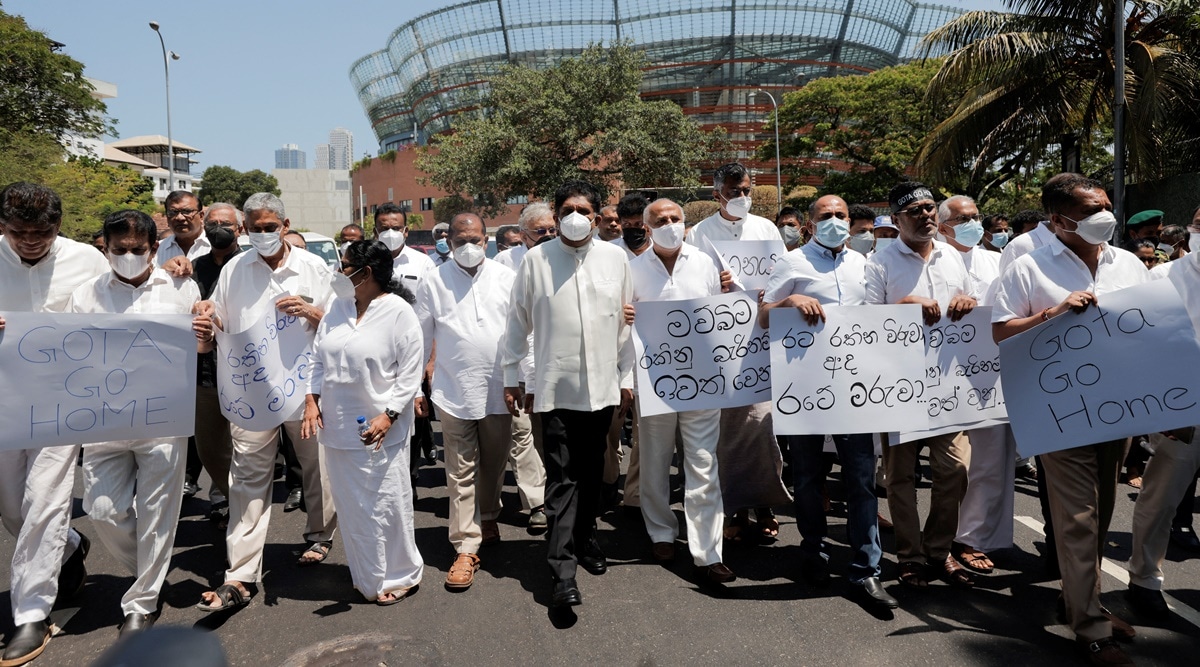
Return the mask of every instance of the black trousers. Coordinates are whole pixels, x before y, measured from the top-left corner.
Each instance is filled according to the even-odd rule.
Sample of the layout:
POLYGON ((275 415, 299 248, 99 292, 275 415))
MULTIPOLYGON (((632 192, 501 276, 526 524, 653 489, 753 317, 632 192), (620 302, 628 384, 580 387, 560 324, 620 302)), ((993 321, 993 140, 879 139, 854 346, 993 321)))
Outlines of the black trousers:
POLYGON ((546 475, 545 506, 548 519, 548 564, 556 580, 575 578, 579 554, 600 553, 596 539, 596 521, 599 511, 607 433, 611 424, 615 405, 593 412, 566 410, 552 410, 541 415, 546 475))

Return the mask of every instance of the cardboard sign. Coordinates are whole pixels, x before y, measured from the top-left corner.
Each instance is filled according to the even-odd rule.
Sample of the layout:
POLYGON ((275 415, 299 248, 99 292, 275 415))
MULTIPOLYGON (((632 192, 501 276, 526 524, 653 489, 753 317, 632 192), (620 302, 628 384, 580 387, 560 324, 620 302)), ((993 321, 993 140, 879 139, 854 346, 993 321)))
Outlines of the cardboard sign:
POLYGON ((716 241, 710 243, 720 258, 721 268, 729 271, 733 279, 743 290, 758 291, 766 288, 771 273, 777 260, 786 254, 786 247, 781 240, 767 240, 765 241, 716 241))
POLYGON ((307 391, 308 372, 312 354, 311 346, 314 335, 301 318, 281 313, 272 306, 243 332, 232 334, 217 331, 217 357, 219 400, 223 414, 231 422, 250 431, 265 431, 279 426, 294 415, 303 404, 307 391))

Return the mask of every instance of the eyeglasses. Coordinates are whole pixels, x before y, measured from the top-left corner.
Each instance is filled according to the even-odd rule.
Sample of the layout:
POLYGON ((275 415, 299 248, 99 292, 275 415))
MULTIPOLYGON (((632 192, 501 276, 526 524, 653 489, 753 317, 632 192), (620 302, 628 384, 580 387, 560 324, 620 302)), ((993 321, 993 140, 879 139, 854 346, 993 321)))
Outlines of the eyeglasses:
POLYGON ((189 218, 199 212, 197 209, 186 208, 188 209, 167 209, 165 213, 168 218, 172 218, 181 215, 189 218))
POLYGON ((945 222, 952 226, 954 226, 971 222, 977 220, 977 217, 973 216, 962 215, 957 217, 951 218, 945 222))
POLYGON ((548 235, 556 235, 556 229, 552 227, 547 228, 537 229, 526 229, 522 231, 533 236, 542 237, 548 235))
POLYGON ((912 206, 901 210, 898 212, 910 216, 916 216, 920 214, 928 214, 933 213, 936 209, 936 205, 931 203, 927 204, 912 206))
POLYGON ((743 188, 731 188, 728 192, 732 193, 732 196, 748 196, 751 194, 752 188, 748 187, 743 188))

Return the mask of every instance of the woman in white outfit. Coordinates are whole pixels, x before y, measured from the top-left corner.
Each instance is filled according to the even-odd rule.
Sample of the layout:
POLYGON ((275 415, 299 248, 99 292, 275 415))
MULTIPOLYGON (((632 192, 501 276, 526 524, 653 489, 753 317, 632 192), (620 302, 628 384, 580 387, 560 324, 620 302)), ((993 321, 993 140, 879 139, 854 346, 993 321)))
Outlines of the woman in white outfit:
POLYGON ((409 303, 413 296, 393 278, 392 256, 385 245, 377 241, 355 241, 348 246, 342 258, 342 272, 353 287, 353 295, 339 296, 323 319, 316 335, 302 432, 316 435, 324 450, 331 491, 342 529, 342 537, 354 586, 368 600, 383 605, 396 603, 414 592, 422 577, 423 561, 414 540, 412 487, 409 472, 409 439, 413 424, 413 404, 421 383, 423 344, 418 320, 409 303))

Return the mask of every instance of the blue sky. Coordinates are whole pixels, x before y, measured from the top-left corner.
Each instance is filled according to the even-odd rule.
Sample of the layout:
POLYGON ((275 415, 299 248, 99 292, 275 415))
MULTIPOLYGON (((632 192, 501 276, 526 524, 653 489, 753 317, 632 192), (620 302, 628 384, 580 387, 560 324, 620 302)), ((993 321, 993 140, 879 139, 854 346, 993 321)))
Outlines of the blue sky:
MULTIPOLYGON (((85 64, 86 75, 117 84, 119 97, 108 101, 109 113, 117 119, 120 136, 167 133, 162 58, 159 42, 147 22, 158 21, 168 49, 182 55, 171 67, 172 138, 201 149, 199 169, 221 163, 241 170, 273 168, 274 150, 286 143, 298 143, 312 162, 316 144, 327 141, 329 130, 342 125, 354 133, 356 158, 377 151, 377 143, 347 76, 353 61, 383 46, 391 32, 401 24, 424 13, 453 4, 455 0, 198 0, 194 2, 152 2, 145 0, 0 0, 3 11, 24 16, 29 24, 66 45, 65 52, 85 64)), ((962 0, 937 3, 973 9, 1001 9, 1001 0, 962 0)))

